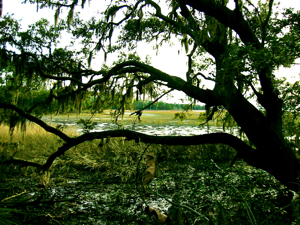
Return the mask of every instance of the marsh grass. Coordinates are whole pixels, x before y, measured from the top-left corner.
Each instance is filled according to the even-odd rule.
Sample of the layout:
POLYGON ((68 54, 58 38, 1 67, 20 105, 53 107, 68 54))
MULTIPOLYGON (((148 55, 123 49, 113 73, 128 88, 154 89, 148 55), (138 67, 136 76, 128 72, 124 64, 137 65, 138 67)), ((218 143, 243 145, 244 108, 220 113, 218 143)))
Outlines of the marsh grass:
MULTIPOLYGON (((177 125, 189 125, 196 126, 200 124, 203 120, 199 120, 199 116, 205 112, 198 112, 192 111, 187 113, 186 116, 187 118, 181 122, 179 119, 175 119, 175 114, 179 111, 167 110, 145 110, 141 117, 141 121, 139 121, 135 115, 129 116, 133 111, 126 110, 123 118, 119 116, 118 123, 131 124, 136 123, 144 125, 153 125, 155 126, 172 124, 177 125)), ((67 122, 70 121, 75 122, 82 118, 87 119, 91 118, 91 120, 95 122, 104 123, 115 122, 115 118, 112 115, 112 111, 105 110, 102 114, 95 114, 91 117, 90 113, 85 112, 78 114, 74 113, 53 115, 49 115, 45 117, 49 120, 53 120, 54 119, 67 122)))
MULTIPOLYGON (((13 224, 158 224, 154 217, 148 217, 144 211, 145 203, 161 212, 169 215, 174 221, 174 207, 179 207, 182 214, 190 224, 297 224, 299 220, 299 204, 297 198, 292 202, 293 193, 288 191, 271 176, 265 172, 248 166, 242 161, 236 161, 233 167, 229 166, 235 155, 235 151, 223 145, 180 146, 146 145, 125 140, 121 138, 89 141, 72 148, 63 155, 56 159, 49 172, 49 179, 47 183, 43 183, 43 174, 35 169, 1 164, 0 188, 0 217, 4 216, 13 224), (156 172, 154 180, 148 185, 145 199, 141 198, 140 190, 141 174, 145 169, 145 157, 143 153, 146 148, 155 155, 156 163, 156 172), (172 208, 168 200, 176 203, 172 208), (5 211, 1 208, 10 209, 5 211)), ((17 158, 34 162, 44 163, 48 156, 55 151, 63 143, 57 137, 45 132, 36 125, 29 125, 25 134, 16 130, 11 138, 8 133, 8 127, 1 126, 0 133, 0 151, 1 159, 17 158)), ((76 131, 65 129, 69 135, 77 135, 76 131)), ((167 112, 165 117, 170 117, 171 113, 167 112)))
MULTIPOLYGON (((25 132, 23 132, 17 127, 11 135, 7 126, 0 125, 0 143, 2 143, 2 147, 4 151, 9 151, 15 158, 27 160, 35 162, 41 162, 40 159, 45 159, 56 150, 61 145, 61 140, 56 136, 52 134, 47 132, 40 127, 34 124, 28 124, 25 132)), ((69 130, 65 131, 70 135, 75 135, 77 131, 69 130)))

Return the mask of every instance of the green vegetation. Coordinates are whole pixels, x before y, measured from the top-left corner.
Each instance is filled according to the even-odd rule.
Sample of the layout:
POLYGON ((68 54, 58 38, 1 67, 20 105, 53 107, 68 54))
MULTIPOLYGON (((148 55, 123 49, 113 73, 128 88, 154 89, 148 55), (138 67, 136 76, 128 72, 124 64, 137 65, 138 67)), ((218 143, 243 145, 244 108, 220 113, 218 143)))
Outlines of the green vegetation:
MULTIPOLYGON (((146 145, 118 138, 116 139, 96 140, 83 143, 71 149, 57 159, 46 175, 31 167, 2 164, 1 172, 0 197, 0 224, 7 224, 154 224, 158 224, 156 214, 161 213, 168 216, 175 222, 187 224, 262 224, 266 225, 283 224, 297 224, 300 220, 299 210, 300 206, 299 199, 290 191, 264 171, 250 167, 241 160, 236 161, 234 165, 230 166, 235 156, 235 151, 224 145, 209 145, 169 147, 164 145, 146 145), (146 195, 143 196, 141 178, 146 165, 146 156, 150 153, 154 153, 156 166, 155 179, 146 187, 146 195), (144 211, 146 204, 156 211, 148 214, 144 211)), ((59 138, 34 125, 29 125, 25 137, 20 131, 16 131, 9 143, 8 127, 0 127, 1 160, 13 158, 40 163, 45 160, 60 144, 59 138)), ((66 133, 73 136, 77 133, 67 129, 66 133)))
POLYGON ((177 111, 184 110, 204 110, 205 108, 204 106, 200 105, 195 105, 183 104, 173 103, 157 102, 151 105, 152 102, 150 101, 134 101, 133 105, 133 109, 138 110, 142 109, 147 106, 149 105, 150 105, 148 109, 151 110, 179 110, 177 111))
MULTIPOLYGON (((111 138, 86 142, 72 148, 57 159, 46 173, 29 166, 6 164, 12 158, 42 164, 61 144, 61 140, 55 135, 46 132, 38 126, 31 124, 27 126, 25 135, 21 130, 16 130, 12 136, 9 135, 9 127, 5 126, 0 127, 1 180, 0 193, 1 224, 38 224, 42 223, 50 224, 54 223, 61 224, 130 224, 158 224, 157 214, 166 216, 179 223, 183 221, 187 224, 280 224, 298 224, 300 220, 300 202, 297 194, 289 190, 278 182, 274 177, 262 170, 251 167, 241 160, 236 160, 235 150, 225 145, 170 146, 153 144, 147 145, 130 141, 126 141, 122 138, 111 138), (154 179, 147 187, 145 197, 143 193, 143 185, 142 178, 147 162, 146 156, 150 153, 154 154, 156 167, 154 179), (150 209, 155 211, 146 213, 150 209)), ((174 118, 174 111, 147 111, 151 115, 145 120, 151 124, 151 118, 159 126, 174 118), (158 124, 153 113, 158 113, 157 118, 163 118, 158 124)), ((93 128, 93 122, 85 124, 84 112, 78 122, 85 126, 87 132, 93 128)), ((65 126, 61 127, 69 136, 74 137, 78 135, 77 131, 65 126)), ((61 115, 61 119, 78 120, 73 114, 61 115)), ((209 122, 219 123, 227 117, 222 115, 209 122)), ((299 134, 296 130, 289 127, 289 134, 299 134)), ((104 114, 109 120, 109 110, 104 114)), ((198 113, 193 113, 196 122, 198 113)), ((286 118, 292 118, 290 113, 286 118)))
MULTIPOLYGON (((178 125, 184 125, 199 126, 200 124, 205 122, 205 112, 200 112, 190 111, 184 113, 186 119, 182 120, 176 117, 178 111, 168 110, 162 110, 164 111, 156 110, 144 110, 139 120, 134 114, 135 111, 131 110, 132 111, 126 110, 124 116, 118 120, 118 124, 131 125, 131 124, 150 125, 154 126, 171 125, 169 124, 178 125)), ((52 121, 54 120, 63 125, 65 123, 82 123, 81 119, 91 121, 88 123, 115 123, 114 110, 105 110, 101 113, 97 113, 92 115, 88 112, 84 111, 79 114, 77 113, 69 113, 53 115, 47 115, 43 117, 46 121, 52 121)), ((209 121, 208 125, 219 125, 221 117, 219 115, 218 119, 220 120, 209 121)))
MULTIPOLYGON (((55 25, 43 18, 23 30, 19 21, 15 20, 12 15, 3 15, 0 21, 0 172, 0 223, 7 224, 236 224, 300 224, 299 217, 300 169, 299 154, 300 88, 299 81, 288 82, 275 76, 275 71, 280 67, 292 67, 300 55, 299 27, 300 15, 295 9, 284 9, 274 0, 257 1, 253 3, 249 0, 235 0, 231 3, 226 0, 130 0, 90 1, 98 11, 94 18, 83 18, 76 11, 85 10, 87 1, 69 0, 60 1, 38 0, 23 0, 24 4, 36 4, 38 9, 49 8, 53 10, 55 25), (187 60, 185 71, 178 77, 168 72, 168 68, 161 70, 151 65, 150 57, 141 58, 138 54, 138 44, 151 45, 159 53, 161 46, 174 44, 187 60), (176 136, 176 132, 169 135, 146 134, 133 129, 125 129, 127 123, 134 128, 138 123, 160 125, 188 125, 207 126, 207 134, 176 136), (186 105, 161 103, 161 99, 173 91, 180 91, 190 103, 186 105), (91 132, 100 121, 114 123, 111 129, 91 132), (81 133, 68 127, 66 117, 82 128, 81 133), (197 113, 191 110, 201 104, 205 105, 205 112, 197 113), (54 117, 62 117, 61 123, 55 124, 50 120, 54 117), (145 111, 144 103, 151 109, 164 109, 164 111, 145 111), (66 18, 62 18, 61 11, 68 12, 66 18), (211 82, 213 88, 207 88, 207 81, 211 82), (93 62, 97 62, 99 70, 93 67, 93 62), (218 126, 218 130, 210 129, 212 125, 218 126), (108 58, 116 60, 109 64, 108 58), (104 56, 103 63, 99 54, 104 56)), ((174 64, 172 57, 165 58, 174 64)))

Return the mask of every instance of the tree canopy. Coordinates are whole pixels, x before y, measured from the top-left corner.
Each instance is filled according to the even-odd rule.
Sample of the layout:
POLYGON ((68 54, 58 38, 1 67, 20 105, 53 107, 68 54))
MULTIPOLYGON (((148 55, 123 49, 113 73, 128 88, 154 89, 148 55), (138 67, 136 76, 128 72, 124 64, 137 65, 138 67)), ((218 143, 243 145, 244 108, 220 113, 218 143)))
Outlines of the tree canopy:
MULTIPOLYGON (((51 25, 44 19, 38 21, 25 31, 21 30, 18 22, 9 15, 4 15, 0 23, 0 63, 2 74, 0 91, 2 96, 0 101, 1 121, 9 124, 13 127, 28 120, 38 124, 46 130, 58 136, 64 141, 61 147, 43 164, 28 163, 44 170, 48 169, 56 158, 72 147, 87 140, 100 139, 107 137, 125 137, 130 140, 171 145, 197 145, 207 143, 229 145, 237 151, 237 156, 251 165, 267 171, 292 190, 299 191, 299 180, 300 166, 294 150, 299 147, 288 140, 285 127, 285 116, 293 117, 293 122, 297 121, 299 106, 299 83, 288 84, 274 76, 274 71, 281 66, 291 67, 300 54, 299 30, 300 14, 292 9, 277 10, 278 3, 272 0, 253 2, 249 0, 235 0, 231 2, 227 0, 168 0, 159 2, 155 0, 119 1, 103 2, 103 7, 99 7, 100 15, 84 21, 75 11, 79 7, 86 8, 87 1, 69 0, 60 1, 38 0, 24 0, 28 4, 36 4, 38 9, 48 7, 52 9, 55 19, 55 25, 51 25), (207 117, 209 121, 217 111, 224 110, 232 117, 241 131, 246 135, 245 139, 226 133, 214 133, 189 137, 151 136, 128 130, 119 130, 89 133, 76 137, 70 137, 61 131, 46 124, 40 117, 51 109, 51 104, 58 103, 61 110, 71 105, 80 110, 82 100, 91 95, 96 99, 90 111, 97 112, 111 105, 118 105, 118 114, 123 115, 126 106, 136 100, 147 98, 155 100, 171 90, 177 90, 186 94, 191 100, 206 104, 207 117), (135 51, 138 42, 153 44, 159 52, 160 46, 171 43, 174 38, 181 44, 188 58, 186 73, 179 77, 168 74, 152 66, 149 58, 142 60, 135 51), (91 64, 98 54, 103 54, 105 58, 118 55, 118 59, 110 66, 103 64, 101 70, 93 70, 91 64), (205 84, 206 79, 215 83, 213 89, 206 89, 205 84), (62 47, 65 36, 73 38, 68 45, 62 47), (63 19, 60 13, 63 9, 68 11, 67 17, 63 19)), ((19 160, 10 159, 8 163, 26 163, 19 160)))

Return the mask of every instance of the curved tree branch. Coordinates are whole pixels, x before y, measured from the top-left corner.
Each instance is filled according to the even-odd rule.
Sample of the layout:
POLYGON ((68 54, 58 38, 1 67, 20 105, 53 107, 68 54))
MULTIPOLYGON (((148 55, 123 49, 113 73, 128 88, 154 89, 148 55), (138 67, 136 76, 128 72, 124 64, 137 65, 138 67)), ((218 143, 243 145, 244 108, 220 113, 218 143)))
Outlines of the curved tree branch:
POLYGON ((132 72, 136 72, 138 71, 150 74, 153 78, 153 79, 158 80, 165 82, 167 87, 181 91, 185 93, 189 96, 194 98, 204 103, 208 103, 211 105, 220 105, 221 101, 215 96, 212 90, 204 89, 199 88, 190 84, 182 79, 176 76, 172 76, 144 63, 136 61, 126 61, 115 66, 113 69, 117 71, 118 68, 123 68, 128 70, 129 73, 132 68, 132 72))
POLYGON ((38 168, 42 168, 42 165, 37 163, 27 161, 16 159, 8 159, 10 160, 1 161, 1 164, 8 164, 8 165, 10 164, 24 166, 30 166, 38 168))
MULTIPOLYGON (((239 36, 242 41, 245 45, 251 45, 255 48, 260 50, 264 48, 263 43, 260 42, 258 38, 252 30, 250 26, 247 22, 243 17, 239 10, 231 10, 225 6, 215 1, 207 0, 200 0, 196 1, 190 0, 182 1, 184 0, 178 0, 181 2, 188 5, 197 10, 215 18, 221 23, 230 28, 234 30, 239 36)), ((282 122, 281 118, 282 114, 282 100, 278 96, 278 91, 273 82, 272 75, 272 69, 267 64, 266 66, 258 69, 259 79, 263 92, 262 98, 264 98, 265 105, 262 106, 266 109, 269 123, 272 124, 273 128, 279 132, 281 132, 282 126, 282 122)), ((271 15, 272 1, 270 1, 269 10, 264 26, 267 26, 267 22, 268 22, 271 15)))
POLYGON ((180 4, 181 12, 185 18, 189 22, 190 26, 183 25, 182 23, 174 20, 167 16, 163 15, 161 11, 161 7, 158 4, 151 0, 146 0, 146 3, 151 5, 151 6, 155 8, 156 12, 155 16, 156 16, 166 22, 166 23, 171 25, 178 29, 183 33, 181 34, 188 34, 194 40, 197 45, 197 46, 201 46, 210 54, 215 57, 219 56, 219 55, 225 51, 223 44, 218 41, 216 41, 210 40, 206 30, 201 30, 192 16, 185 5, 187 3, 183 2, 179 2, 180 4), (206 37, 204 38, 198 38, 200 37, 206 37))
MULTIPOLYGON (((147 143, 164 144, 175 146, 176 145, 183 145, 187 146, 189 145, 212 144, 224 144, 230 146, 235 149, 238 153, 238 157, 250 162, 251 162, 251 158, 255 155, 256 151, 238 138, 230 134, 224 133, 214 133, 201 135, 189 136, 159 136, 149 135, 134 131, 128 130, 110 130, 112 131, 107 131, 88 133, 82 135, 76 138, 71 138, 65 143, 54 153, 50 155, 45 164, 42 165, 37 163, 29 162, 21 160, 12 159, 2 162, 8 164, 18 164, 24 166, 31 166, 36 167, 45 171, 49 169, 53 163, 55 159, 63 154, 71 148, 80 144, 84 142, 97 139, 101 139, 109 137, 125 137, 128 141, 133 140, 138 143, 139 142, 147 143)), ((52 132, 53 134, 57 134, 57 132, 52 132)))
POLYGON ((46 123, 39 119, 27 113, 21 109, 14 105, 5 103, 0 103, 0 108, 10 109, 16 112, 21 116, 27 119, 32 122, 36 123, 48 132, 52 133, 59 137, 65 141, 67 142, 73 139, 71 138, 62 132, 46 124, 46 123))
POLYGON ((152 143, 158 144, 177 145, 189 145, 212 144, 216 144, 216 143, 228 145, 237 150, 239 157, 246 160, 251 159, 253 155, 256 151, 238 138, 232 135, 225 133, 214 133, 201 135, 189 136, 155 136, 129 130, 110 130, 112 131, 107 131, 87 133, 73 139, 62 146, 54 153, 49 157, 47 161, 42 167, 43 171, 49 169, 55 159, 66 152, 66 151, 75 146, 86 141, 105 138, 110 137, 124 137, 128 140, 134 140, 135 142, 152 143))
POLYGON ((238 33, 243 43, 247 44, 251 44, 258 49, 261 48, 261 44, 251 29, 249 25, 244 19, 241 14, 229 9, 225 6, 220 4, 215 1, 207 0, 200 0, 196 1, 190 0, 180 0, 178 1, 184 3, 182 4, 187 4, 193 8, 197 9, 198 11, 206 13, 206 14, 215 18, 221 23, 228 27, 232 29, 237 33, 238 33))
POLYGON ((238 151, 238 155, 246 160, 251 158, 256 151, 240 139, 230 134, 224 133, 214 133, 201 135, 189 136, 154 136, 141 133, 129 130, 115 130, 99 132, 87 133, 77 137, 72 138, 68 136, 62 132, 48 125, 41 120, 33 116, 28 114, 21 109, 13 105, 4 103, 0 103, 0 108, 4 108, 13 110, 25 118, 37 124, 47 131, 54 134, 59 137, 63 139, 65 142, 56 152, 49 156, 47 162, 43 165, 38 164, 19 160, 12 159, 5 162, 6 163, 11 163, 18 164, 26 166, 34 166, 40 168, 45 171, 48 170, 56 158, 65 153, 66 151, 75 146, 86 141, 97 139, 101 139, 109 137, 125 137, 129 140, 133 140, 136 142, 153 143, 157 144, 178 145, 191 145, 210 144, 214 144, 219 143, 228 145, 238 151))

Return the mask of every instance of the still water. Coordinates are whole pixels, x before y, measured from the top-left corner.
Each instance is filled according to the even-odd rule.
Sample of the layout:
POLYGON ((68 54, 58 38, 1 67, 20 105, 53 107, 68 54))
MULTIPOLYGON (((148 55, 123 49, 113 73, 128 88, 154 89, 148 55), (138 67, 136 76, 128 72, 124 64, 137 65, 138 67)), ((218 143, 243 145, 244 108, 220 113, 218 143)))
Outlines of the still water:
MULTIPOLYGON (((187 136, 198 135, 216 132, 226 132, 231 133, 238 136, 238 129, 234 127, 224 129, 219 126, 205 126, 207 125, 202 126, 180 125, 175 124, 163 125, 151 125, 135 124, 121 125, 111 122, 102 122, 97 124, 91 132, 98 132, 110 130, 123 129, 128 130, 132 130, 150 135, 157 135, 161 136, 165 135, 180 136, 187 136)), ((49 118, 45 118, 45 122, 51 123, 55 125, 67 126, 76 129, 80 134, 84 130, 73 120, 64 120, 55 118, 50 120, 49 118)))

